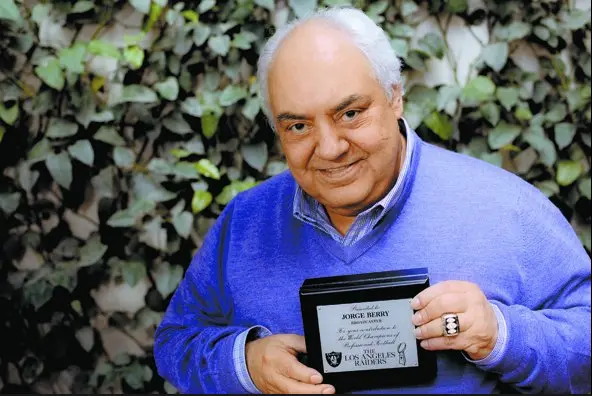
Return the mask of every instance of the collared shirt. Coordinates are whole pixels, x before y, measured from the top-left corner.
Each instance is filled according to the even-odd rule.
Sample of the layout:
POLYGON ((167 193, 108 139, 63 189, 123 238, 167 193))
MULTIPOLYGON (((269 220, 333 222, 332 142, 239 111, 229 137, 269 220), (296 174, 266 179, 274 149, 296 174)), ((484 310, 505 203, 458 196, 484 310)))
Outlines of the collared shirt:
POLYGON ((397 202, 398 198, 402 191, 403 182, 408 175, 415 144, 416 138, 404 118, 403 123, 399 123, 402 134, 406 137, 407 142, 404 163, 395 184, 392 188, 383 198, 367 209, 358 215, 345 235, 341 235, 332 224, 322 204, 307 194, 301 187, 297 185, 293 203, 293 215, 298 219, 317 228, 322 231, 328 234, 335 240, 346 246, 352 245, 369 233, 380 221, 393 206, 397 202))

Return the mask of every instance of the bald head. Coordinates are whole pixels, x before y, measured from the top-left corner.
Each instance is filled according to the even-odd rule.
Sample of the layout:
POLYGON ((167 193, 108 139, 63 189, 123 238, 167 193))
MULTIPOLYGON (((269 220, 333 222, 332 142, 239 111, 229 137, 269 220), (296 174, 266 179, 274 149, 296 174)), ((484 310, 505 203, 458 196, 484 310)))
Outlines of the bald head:
POLYGON ((366 77, 375 78, 370 62, 354 43, 350 36, 342 30, 322 20, 314 20, 305 23, 292 31, 285 39, 276 54, 270 66, 268 74, 268 92, 271 108, 275 108, 273 98, 278 95, 288 95, 293 102, 306 102, 313 96, 319 96, 319 89, 328 97, 335 95, 356 78, 366 77))
POLYGON ((269 80, 272 73, 277 73, 277 69, 286 67, 306 77, 305 71, 312 72, 308 66, 314 63, 319 67, 324 66, 330 75, 334 70, 348 68, 352 60, 362 56, 373 77, 382 87, 386 95, 390 98, 392 87, 401 84, 400 61, 392 49, 389 39, 385 32, 360 10, 347 7, 321 9, 306 18, 295 20, 279 29, 268 41, 261 51, 257 72, 261 95, 263 100, 263 111, 271 122, 273 117, 269 94, 269 80))

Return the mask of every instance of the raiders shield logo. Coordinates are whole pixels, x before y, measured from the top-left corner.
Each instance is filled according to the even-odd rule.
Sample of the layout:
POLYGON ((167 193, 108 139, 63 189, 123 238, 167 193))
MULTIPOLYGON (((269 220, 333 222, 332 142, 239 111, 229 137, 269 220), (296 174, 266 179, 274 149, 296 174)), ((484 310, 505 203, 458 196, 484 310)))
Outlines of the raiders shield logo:
POLYGON ((340 352, 331 352, 325 354, 326 359, 329 365, 333 367, 336 367, 340 365, 342 357, 342 353, 340 352))

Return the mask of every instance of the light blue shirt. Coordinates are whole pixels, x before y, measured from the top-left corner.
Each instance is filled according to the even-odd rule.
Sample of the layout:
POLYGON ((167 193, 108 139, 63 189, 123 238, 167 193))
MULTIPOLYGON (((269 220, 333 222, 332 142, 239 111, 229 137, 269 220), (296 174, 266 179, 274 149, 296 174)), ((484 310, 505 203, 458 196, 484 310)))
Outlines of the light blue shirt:
MULTIPOLYGON (((402 192, 404 181, 407 176, 418 137, 403 118, 404 128, 400 128, 407 141, 404 163, 394 186, 383 198, 357 216, 355 220, 345 235, 341 235, 333 226, 322 205, 297 186, 293 202, 293 215, 298 219, 328 234, 335 240, 346 246, 352 245, 370 232, 394 205, 402 192)), ((272 334, 268 329, 262 326, 255 326, 240 334, 235 341, 233 351, 233 358, 238 378, 247 392, 252 393, 261 393, 254 384, 249 374, 246 362, 245 347, 247 336, 255 339, 267 336, 272 334)), ((499 359, 507 343, 507 328, 505 320, 498 307, 494 304, 490 304, 494 310, 498 323, 498 336, 496 344, 492 351, 486 358, 476 361, 463 354, 467 360, 474 363, 478 366, 487 366, 499 359)))

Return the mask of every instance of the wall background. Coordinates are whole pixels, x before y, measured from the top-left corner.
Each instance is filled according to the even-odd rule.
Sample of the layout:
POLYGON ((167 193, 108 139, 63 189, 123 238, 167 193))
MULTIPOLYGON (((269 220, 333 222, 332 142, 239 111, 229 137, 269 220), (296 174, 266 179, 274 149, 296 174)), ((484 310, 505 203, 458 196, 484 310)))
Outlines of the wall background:
POLYGON ((254 66, 261 43, 281 24, 318 6, 350 3, 362 8, 390 34, 393 46, 405 61, 406 117, 425 140, 486 160, 517 174, 538 187, 561 209, 590 253, 591 42, 589 1, 483 1, 243 0, 213 1, 122 0, 72 1, 1 0, 0 5, 0 303, 0 392, 54 393, 175 392, 174 388, 157 376, 151 353, 153 331, 193 254, 222 208, 236 193, 285 169, 279 149, 258 107, 254 66))

